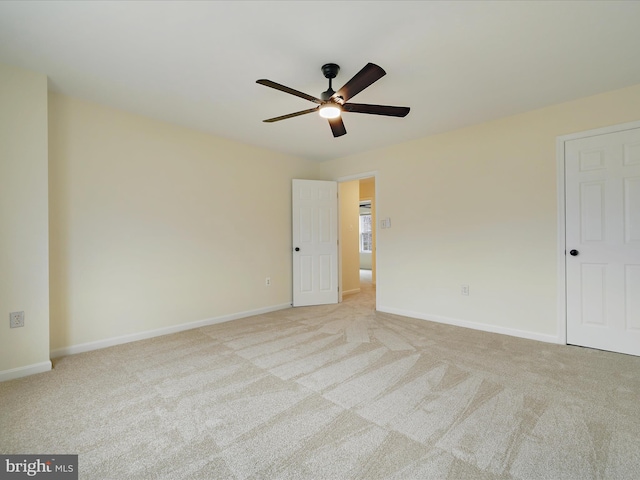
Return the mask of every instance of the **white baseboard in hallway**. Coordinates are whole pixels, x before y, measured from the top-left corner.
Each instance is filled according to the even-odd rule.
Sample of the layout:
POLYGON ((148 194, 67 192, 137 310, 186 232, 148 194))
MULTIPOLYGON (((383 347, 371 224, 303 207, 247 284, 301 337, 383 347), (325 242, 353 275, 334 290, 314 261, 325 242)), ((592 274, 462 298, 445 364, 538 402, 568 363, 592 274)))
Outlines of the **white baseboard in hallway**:
POLYGON ((291 308, 291 303, 277 305, 216 317, 162 328, 115 337, 105 339, 61 348, 50 351, 51 358, 55 358, 104 348, 179 332, 225 322, 276 311, 291 308))
POLYGON ((343 292, 343 296, 355 294, 362 292, 360 288, 355 288, 357 289, 348 290, 343 292))

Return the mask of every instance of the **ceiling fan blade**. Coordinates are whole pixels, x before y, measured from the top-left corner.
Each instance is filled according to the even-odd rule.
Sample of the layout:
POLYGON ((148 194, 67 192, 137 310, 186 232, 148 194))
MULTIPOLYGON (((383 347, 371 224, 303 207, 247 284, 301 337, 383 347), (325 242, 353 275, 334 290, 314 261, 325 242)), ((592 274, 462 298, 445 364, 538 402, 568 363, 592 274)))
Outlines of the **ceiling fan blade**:
POLYGON ((264 79, 256 80, 256 83, 270 87, 283 92, 288 93, 313 102, 319 104, 324 103, 320 99, 277 83, 269 80, 264 79))
POLYGON ((318 111, 318 107, 314 107, 316 108, 313 108, 297 112, 281 116, 268 119, 262 121, 265 122, 270 123, 298 116, 318 111))
POLYGON ((347 132, 342 119, 341 117, 336 117, 338 118, 328 119, 328 120, 334 137, 338 137, 346 134, 347 132))
POLYGON ((404 117, 409 113, 410 109, 409 107, 404 107, 381 105, 346 103, 342 107, 344 112, 362 113, 380 115, 400 117, 404 117))
POLYGON ((331 98, 342 97, 345 102, 356 95, 369 86, 384 76, 387 73, 380 67, 372 63, 368 63, 337 92, 331 98))

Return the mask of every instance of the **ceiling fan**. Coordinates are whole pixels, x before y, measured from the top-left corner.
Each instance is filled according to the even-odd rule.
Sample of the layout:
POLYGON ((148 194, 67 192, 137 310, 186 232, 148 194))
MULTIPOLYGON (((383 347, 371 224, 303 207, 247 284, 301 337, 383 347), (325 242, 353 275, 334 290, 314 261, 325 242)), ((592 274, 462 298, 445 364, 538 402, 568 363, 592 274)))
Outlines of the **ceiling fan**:
POLYGON ((347 134, 341 115, 342 112, 362 113, 398 117, 404 117, 411 111, 408 107, 351 103, 347 101, 384 76, 386 72, 376 64, 369 63, 357 73, 337 92, 332 89, 332 79, 336 77, 340 67, 333 63, 324 64, 321 69, 325 77, 329 79, 329 88, 318 98, 293 89, 269 80, 263 79, 257 80, 257 83, 291 94, 318 104, 317 107, 264 120, 266 122, 270 123, 314 112, 318 112, 321 117, 327 118, 334 137, 338 137, 347 134))

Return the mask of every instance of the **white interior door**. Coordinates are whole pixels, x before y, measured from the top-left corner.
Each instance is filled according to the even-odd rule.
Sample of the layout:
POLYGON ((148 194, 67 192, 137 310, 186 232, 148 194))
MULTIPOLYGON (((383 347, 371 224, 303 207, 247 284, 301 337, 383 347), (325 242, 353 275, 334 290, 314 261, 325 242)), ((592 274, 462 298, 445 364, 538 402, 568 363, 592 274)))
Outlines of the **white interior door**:
POLYGON ((293 251, 293 306, 303 306, 338 303, 338 213, 337 182, 327 181, 301 180, 293 179, 292 209, 293 251))
POLYGON ((567 141, 565 147, 567 326, 567 343, 640 356, 640 128, 567 141))

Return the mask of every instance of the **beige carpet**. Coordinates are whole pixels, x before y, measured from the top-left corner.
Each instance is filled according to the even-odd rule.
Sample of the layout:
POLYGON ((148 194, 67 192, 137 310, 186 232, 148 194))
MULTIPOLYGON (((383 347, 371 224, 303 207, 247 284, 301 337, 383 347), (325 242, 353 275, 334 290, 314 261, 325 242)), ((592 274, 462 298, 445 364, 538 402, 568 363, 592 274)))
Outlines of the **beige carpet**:
POLYGON ((640 358, 580 348, 551 345, 374 312, 373 287, 364 284, 362 293, 347 297, 342 305, 292 309, 59 359, 51 372, 0 384, 0 452, 5 453, 79 453, 80 479, 272 479, 472 479, 476 478, 559 479, 640 479, 640 358))

